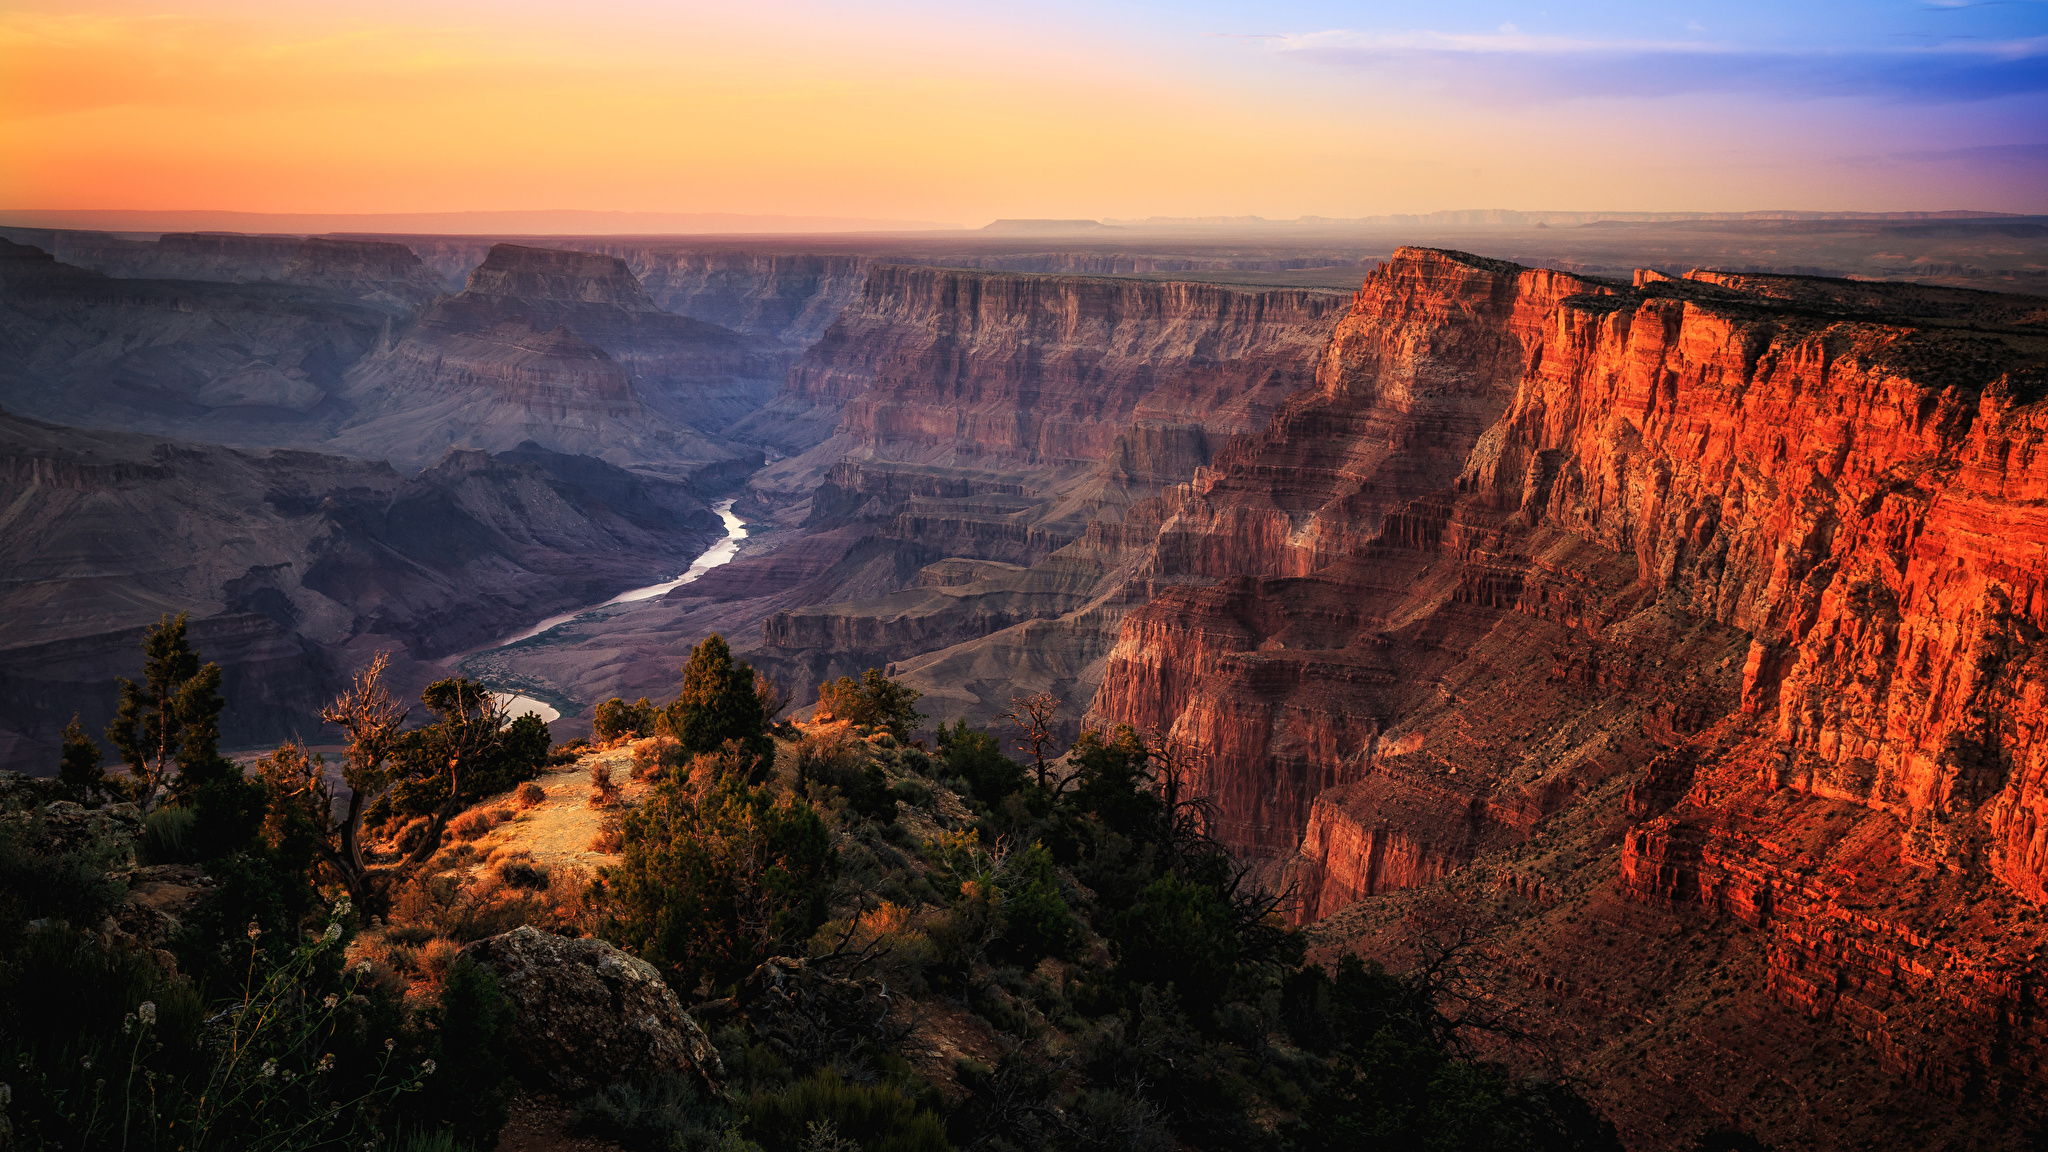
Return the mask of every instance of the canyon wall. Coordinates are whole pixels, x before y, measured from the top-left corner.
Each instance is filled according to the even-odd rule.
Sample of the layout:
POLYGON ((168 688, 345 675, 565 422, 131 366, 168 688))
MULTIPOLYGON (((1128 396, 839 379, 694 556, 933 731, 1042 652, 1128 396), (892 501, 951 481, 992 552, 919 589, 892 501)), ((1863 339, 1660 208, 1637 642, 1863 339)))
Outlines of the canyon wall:
MULTIPOLYGON (((1590 1066, 1632 1045, 1677 1054, 1673 1040, 1614 1017, 1657 1021, 1714 973, 1681 964, 1683 945, 1657 935, 1645 957, 1671 965, 1665 981, 1645 981, 1589 953, 1581 916, 1625 932, 1663 915, 1730 916, 1760 935, 1757 982, 1735 1003, 1853 1038, 1884 1067, 1950 1103, 2039 1097, 2032 903, 2043 898, 2039 656, 2048 534, 2038 492, 2048 315, 2035 300, 1950 289, 1710 273, 1604 282, 1435 250, 1406 249, 1368 278, 1332 340, 1313 387, 1163 500, 1167 516, 1141 571, 1158 593, 1126 616, 1093 705, 1094 721, 1165 729, 1204 754, 1196 784, 1217 806, 1215 831, 1297 892, 1297 918, 1329 917, 1328 946, 1392 946, 1375 899, 1407 889, 1463 895, 1503 921, 1502 971, 1528 977, 1557 1020, 1582 1013, 1569 1049, 1590 1066), (1964 947, 1938 937, 1971 923, 1964 947)), ((1644 1147, 1681 1138, 1659 1105, 1740 1113, 1733 1070, 1693 1068, 1619 1117, 1644 1147)), ((1850 1105, 1842 1132, 1882 1130, 1881 1108, 1850 1105)), ((1773 1039, 1725 1040, 1746 1061, 1773 1059, 1773 1039)))
POLYGON ((1066 724, 1076 726, 1129 596, 1120 591, 1126 557, 1157 528, 1142 510, 1164 489, 1194 475, 1228 437, 1258 425, 1286 393, 1305 387, 1347 297, 1337 292, 1041 276, 942 268, 876 266, 859 299, 802 358, 784 395, 742 426, 748 437, 796 452, 755 475, 738 511, 769 529, 728 565, 648 606, 565 630, 559 640, 525 647, 501 661, 582 700, 674 692, 674 652, 717 630, 809 704, 819 680, 889 665, 928 696, 932 716, 989 723, 1025 685, 1053 690, 1071 703, 1066 724))
POLYGON ((316 731, 310 717, 338 677, 380 647, 398 653, 401 681, 413 677, 414 664, 482 643, 565 608, 596 602, 688 562, 719 534, 716 517, 685 486, 527 445, 504 453, 455 452, 409 481, 387 465, 288 449, 260 454, 131 434, 79 431, 0 413, 0 531, 11 545, 0 559, 0 611, 12 622, 0 651, 0 762, 44 773, 54 766, 56 735, 74 710, 95 727, 111 714, 114 676, 135 674, 141 631, 165 614, 189 612, 200 650, 223 665, 233 709, 224 721, 227 740, 242 745, 316 731))
POLYGON ((405 334, 351 370, 343 393, 353 409, 334 442, 338 447, 417 468, 455 444, 502 450, 529 439, 556 450, 599 456, 618 463, 656 462, 728 468, 744 465, 747 455, 723 444, 721 431, 760 407, 773 393, 787 356, 769 342, 658 309, 621 259, 601 254, 499 244, 471 273, 464 291, 434 303, 405 334))
POLYGON ((985 458, 1050 468, 1099 462, 1117 436, 1136 421, 1196 422, 1223 433, 1258 428, 1285 397, 1301 386, 1342 300, 1333 293, 1310 290, 1247 291, 1201 284, 1039 276, 879 264, 870 272, 859 298, 791 372, 788 393, 820 405, 844 406, 840 432, 849 444, 889 458, 958 466, 985 458))
POLYGON ((756 485, 810 485, 807 525, 813 530, 854 526, 932 561, 952 559, 992 562, 1018 569, 976 569, 976 579, 909 580, 879 598, 785 607, 763 620, 761 657, 785 665, 800 692, 821 676, 903 661, 903 675, 979 721, 1008 706, 992 669, 1016 663, 1014 652, 995 657, 984 639, 1079 613, 1087 636, 1043 649, 1035 662, 1071 696, 1105 645, 1116 616, 1089 607, 1113 585, 1117 561, 1061 555, 1096 523, 1120 524, 1130 509, 1206 465, 1215 444, 1261 425, 1286 395, 1305 386, 1344 301, 1337 293, 877 265, 858 299, 792 371, 786 397, 841 413, 834 435, 814 450, 771 467, 756 485), (964 661, 983 665, 975 679, 990 690, 962 696, 960 683, 929 683, 913 665, 964 661), (960 645, 977 645, 977 654, 933 655, 960 645))
POLYGON ((117 279, 56 261, 37 248, 0 241, 0 403, 14 411, 60 422, 107 428, 169 432, 228 443, 304 443, 329 412, 346 370, 373 348, 392 316, 371 304, 317 287, 117 279))

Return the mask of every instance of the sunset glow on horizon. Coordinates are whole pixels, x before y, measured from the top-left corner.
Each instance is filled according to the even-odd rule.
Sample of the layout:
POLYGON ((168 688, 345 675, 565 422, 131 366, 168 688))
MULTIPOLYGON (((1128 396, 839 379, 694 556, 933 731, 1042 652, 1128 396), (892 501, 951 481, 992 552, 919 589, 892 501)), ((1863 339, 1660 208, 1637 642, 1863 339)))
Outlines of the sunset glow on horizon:
POLYGON ((380 213, 554 208, 850 216, 979 225, 994 217, 1344 216, 1476 207, 1723 211, 1748 209, 2048 211, 2048 4, 1818 4, 1791 15, 1759 3, 1705 5, 1680 16, 1616 4, 1268 5, 878 5, 481 4, 455 0, 278 7, 220 0, 160 6, 107 1, 11 5, 0 16, 0 207, 380 213))

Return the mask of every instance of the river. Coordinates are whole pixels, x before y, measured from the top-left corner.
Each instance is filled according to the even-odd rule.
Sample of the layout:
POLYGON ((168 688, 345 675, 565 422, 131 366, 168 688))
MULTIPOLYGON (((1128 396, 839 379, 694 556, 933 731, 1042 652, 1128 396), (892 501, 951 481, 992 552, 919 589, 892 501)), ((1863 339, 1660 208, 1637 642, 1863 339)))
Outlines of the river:
MULTIPOLYGON (((528 628, 478 650, 486 651, 533 639, 589 613, 616 605, 651 599, 696 580, 712 569, 733 560, 740 543, 748 534, 743 521, 731 511, 735 500, 727 499, 711 505, 726 527, 726 535, 712 545, 694 561, 686 572, 672 579, 623 592, 602 603, 547 618, 528 628)), ((516 717, 531 712, 550 723, 560 718, 560 711, 542 701, 524 695, 496 694, 497 699, 505 705, 509 716, 516 717)))

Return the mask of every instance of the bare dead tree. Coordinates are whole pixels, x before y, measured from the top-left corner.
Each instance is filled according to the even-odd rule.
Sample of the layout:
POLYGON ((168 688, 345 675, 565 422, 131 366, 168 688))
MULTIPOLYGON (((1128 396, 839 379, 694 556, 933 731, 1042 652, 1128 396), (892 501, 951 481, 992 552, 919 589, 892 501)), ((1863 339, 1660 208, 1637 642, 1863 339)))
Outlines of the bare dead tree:
POLYGON ((1049 692, 1040 692, 1027 697, 1012 697, 1012 709, 996 717, 1010 722, 1020 729, 1016 747, 1029 750, 1033 758, 1038 786, 1044 787, 1047 775, 1047 750, 1058 740, 1053 728, 1060 706, 1060 698, 1049 692))
POLYGON ((364 814, 371 803, 385 795, 396 783, 388 755, 409 712, 395 701, 382 681, 389 664, 389 654, 381 652, 321 714, 322 721, 343 728, 349 747, 343 777, 351 791, 346 812, 336 827, 329 818, 324 856, 352 895, 358 896, 368 867, 362 850, 361 831, 364 814))
POLYGON ((790 692, 780 684, 758 670, 755 675, 755 693, 761 704, 765 721, 772 726, 780 714, 788 707, 792 700, 790 692))
POLYGON ((367 897, 370 886, 385 874, 410 869, 434 855, 447 822, 460 807, 463 771, 500 741, 507 720, 505 706, 487 691, 457 683, 450 722, 444 725, 435 763, 406 769, 391 760, 409 710, 399 705, 382 682, 389 665, 388 653, 380 653, 321 714, 322 721, 342 728, 349 743, 344 778, 351 791, 346 811, 337 822, 330 814, 324 827, 322 857, 355 898, 367 897), (393 865, 371 866, 364 853, 362 827, 368 809, 402 783, 417 783, 446 774, 448 795, 433 815, 427 831, 413 851, 393 865))
MULTIPOLYGON (((447 823, 463 806, 461 787, 463 773, 472 764, 497 746, 509 721, 507 704, 485 689, 457 681, 449 723, 442 724, 448 796, 433 814, 426 835, 412 853, 401 862, 401 867, 411 867, 424 862, 434 854, 447 823)), ((410 778, 412 782, 424 781, 440 774, 430 765, 426 770, 410 778)))

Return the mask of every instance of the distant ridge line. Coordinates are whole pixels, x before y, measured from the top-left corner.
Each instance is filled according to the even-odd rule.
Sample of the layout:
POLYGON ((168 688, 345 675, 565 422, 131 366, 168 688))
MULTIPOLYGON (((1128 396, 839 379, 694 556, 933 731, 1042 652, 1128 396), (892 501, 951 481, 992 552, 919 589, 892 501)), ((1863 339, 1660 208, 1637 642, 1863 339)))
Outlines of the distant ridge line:
POLYGON ((228 232, 299 235, 327 233, 453 235, 676 235, 853 232, 959 231, 959 224, 878 218, 724 213, 615 212, 577 209, 392 213, 266 213, 225 210, 81 209, 0 208, 0 225, 32 228, 147 233, 174 232, 228 232))
POLYGON ((1762 210, 1739 212, 1666 212, 1470 209, 1414 214, 1392 214, 1347 218, 1304 216, 1289 220, 1272 220, 1256 216, 1153 217, 1138 219, 1104 219, 1103 224, 1136 229, 1197 228, 1282 229, 1310 230, 1464 226, 1533 227, 1537 225, 1575 225, 1604 222, 1653 223, 1708 221, 1890 221, 2010 218, 2025 214, 1969 210, 1872 212, 1781 210, 1762 210))

